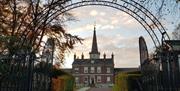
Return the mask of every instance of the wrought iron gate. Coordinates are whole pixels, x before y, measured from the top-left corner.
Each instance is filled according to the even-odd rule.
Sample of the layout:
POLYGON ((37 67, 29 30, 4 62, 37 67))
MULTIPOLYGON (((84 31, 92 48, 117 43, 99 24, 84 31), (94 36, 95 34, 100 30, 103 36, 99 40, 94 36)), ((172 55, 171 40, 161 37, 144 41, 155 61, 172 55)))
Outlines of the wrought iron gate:
POLYGON ((12 55, 1 55, 0 58, 1 72, 0 85, 0 91, 51 91, 51 77, 53 58, 53 49, 54 51, 53 44, 54 46, 52 39, 49 39, 46 44, 45 48, 43 52, 43 56, 42 56, 39 58, 38 59, 35 53, 31 53, 27 50, 21 50, 12 55))
MULTIPOLYGON (((50 71, 52 67, 53 59, 53 51, 45 50, 43 55, 45 55, 45 58, 40 57, 40 58, 37 57, 35 53, 34 53, 29 50, 19 50, 15 53, 6 55, 7 54, 1 54, 0 57, 0 67, 4 70, 0 72, 0 90, 3 91, 50 91, 51 89, 51 75, 50 71)), ((158 20, 150 11, 145 8, 140 4, 134 0, 69 0, 69 2, 70 3, 58 10, 58 12, 53 12, 49 17, 50 20, 47 20, 47 22, 52 22, 54 18, 58 17, 58 15, 65 13, 63 12, 67 12, 70 10, 80 7, 92 5, 97 5, 110 7, 124 12, 131 16, 139 22, 144 28, 147 32, 151 38, 155 46, 156 47, 161 45, 161 39, 162 37, 162 41, 167 40, 169 40, 169 37, 161 23, 158 20), (160 37, 158 36, 161 35, 160 37)), ((54 8, 59 6, 57 5, 58 6, 54 6, 54 8)))

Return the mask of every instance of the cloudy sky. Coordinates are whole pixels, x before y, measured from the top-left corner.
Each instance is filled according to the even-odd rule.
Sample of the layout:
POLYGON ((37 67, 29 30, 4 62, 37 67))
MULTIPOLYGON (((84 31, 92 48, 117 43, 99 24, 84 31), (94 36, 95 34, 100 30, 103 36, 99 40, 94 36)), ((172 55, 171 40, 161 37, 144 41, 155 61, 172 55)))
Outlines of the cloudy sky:
MULTIPOLYGON (((85 56, 85 58, 89 58, 89 53, 91 49, 92 43, 92 38, 93 34, 94 24, 96 21, 96 32, 97 36, 98 48, 101 54, 101 58, 104 53, 106 53, 107 57, 111 57, 111 54, 114 53, 115 57, 115 67, 138 67, 140 62, 139 59, 139 50, 138 39, 141 35, 142 36, 144 37, 147 43, 149 51, 153 51, 152 50, 154 46, 148 34, 140 24, 134 19, 130 16, 123 12, 118 10, 106 7, 96 6, 89 6, 87 7, 83 7, 71 10, 70 12, 76 17, 78 21, 67 22, 66 24, 67 26, 65 27, 68 32, 72 34, 77 35, 82 38, 85 39, 82 44, 76 44, 74 49, 69 53, 66 53, 65 63, 64 63, 63 67, 67 68, 71 68, 72 66, 71 65, 73 61, 73 56, 75 52, 80 59, 82 52, 85 56)), ((173 29, 168 29, 171 30, 173 29)))

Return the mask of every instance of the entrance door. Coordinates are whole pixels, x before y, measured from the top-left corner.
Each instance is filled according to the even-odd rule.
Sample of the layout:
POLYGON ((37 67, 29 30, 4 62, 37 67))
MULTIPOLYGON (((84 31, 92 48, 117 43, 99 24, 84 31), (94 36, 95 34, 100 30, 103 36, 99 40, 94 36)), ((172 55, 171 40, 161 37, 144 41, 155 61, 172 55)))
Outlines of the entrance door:
POLYGON ((90 79, 89 83, 90 81, 90 86, 95 86, 95 76, 90 76, 90 77, 89 81, 90 79))

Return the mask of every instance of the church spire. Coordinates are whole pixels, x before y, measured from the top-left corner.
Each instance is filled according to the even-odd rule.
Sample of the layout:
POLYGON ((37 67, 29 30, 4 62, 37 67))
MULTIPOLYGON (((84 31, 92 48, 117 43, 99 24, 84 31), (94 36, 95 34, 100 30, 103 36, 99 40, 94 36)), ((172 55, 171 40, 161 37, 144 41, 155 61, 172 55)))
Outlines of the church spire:
POLYGON ((96 36, 96 25, 94 25, 94 31, 92 44, 92 48, 90 54, 90 58, 93 59, 99 59, 100 57, 100 53, 98 51, 97 41, 96 36))
POLYGON ((92 46, 91 53, 95 54, 99 53, 98 50, 97 42, 96 35, 96 25, 94 25, 94 32, 93 37, 92 46))

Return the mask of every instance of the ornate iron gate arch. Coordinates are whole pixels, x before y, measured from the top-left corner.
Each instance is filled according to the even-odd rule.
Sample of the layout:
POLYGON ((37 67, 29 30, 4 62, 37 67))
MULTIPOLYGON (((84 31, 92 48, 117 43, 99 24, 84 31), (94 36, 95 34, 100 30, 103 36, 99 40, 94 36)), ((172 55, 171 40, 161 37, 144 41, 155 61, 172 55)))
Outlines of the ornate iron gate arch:
POLYGON ((74 0, 70 0, 69 3, 70 4, 65 5, 62 9, 58 10, 60 12, 55 12, 50 16, 48 17, 51 17, 51 20, 48 21, 51 22, 55 17, 76 8, 93 5, 107 6, 108 7, 114 8, 118 10, 122 11, 129 15, 139 22, 144 28, 150 36, 156 48, 157 47, 161 45, 161 41, 167 40, 171 39, 170 38, 167 33, 165 29, 157 18, 147 9, 137 2, 133 0, 84 0, 80 1, 74 0), (160 35, 162 36, 157 36, 160 35))
MULTIPOLYGON (((162 41, 170 39, 167 33, 164 28, 158 20, 151 12, 135 1, 133 0, 81 0, 68 0, 70 1, 69 4, 66 5, 60 9, 56 12, 52 13, 53 14, 49 16, 48 21, 49 22, 53 21, 53 19, 59 15, 63 14, 63 13, 79 7, 81 7, 93 5, 97 5, 110 7, 124 12, 131 16, 139 22, 144 28, 148 33, 152 39, 153 42, 156 47, 157 47, 161 45, 161 39, 162 37, 162 41), (157 35, 162 35, 160 36, 157 35)), ((23 53, 18 55, 24 57, 21 59, 17 59, 19 65, 21 64, 25 65, 30 64, 28 67, 28 68, 26 66, 22 66, 26 68, 23 69, 20 69, 20 67, 16 67, 16 64, 14 68, 17 68, 12 72, 16 72, 19 68, 21 72, 22 71, 29 71, 25 74, 16 74, 12 76, 16 77, 24 77, 20 79, 22 81, 21 84, 20 84, 16 86, 17 88, 14 90, 13 91, 32 91, 32 88, 34 88, 38 91, 45 91, 49 91, 50 87, 49 85, 51 85, 50 78, 50 77, 41 73, 35 72, 33 74, 32 70, 38 70, 38 67, 33 68, 33 66, 31 65, 35 64, 34 56, 33 58, 28 58, 29 56, 29 54, 27 55, 23 55, 26 53, 23 53), (41 77, 42 77, 47 80, 41 80, 45 82, 42 83, 47 83, 47 85, 39 84, 37 83, 33 83, 32 80, 36 80, 38 83, 41 77), (36 77, 33 79, 28 79, 29 78, 28 76, 31 76, 31 78, 35 75, 36 77), (27 78, 29 83, 25 80, 23 80, 27 78), (26 61, 30 61, 32 62, 31 64, 26 61), (29 86, 31 88, 26 88, 29 86), (44 86, 47 86, 45 89, 44 86), (32 69, 30 70, 32 71, 28 70, 28 69, 32 69), (40 89, 36 89, 37 88, 35 87, 39 88, 40 89), (27 59, 25 59, 26 57, 27 57, 27 59), (25 84, 28 83, 28 85, 25 84)), ((0 88, 0 90, 8 91, 12 91, 14 84, 12 84, 7 81, 8 82, 1 84, 0 82, 0 87, 6 87, 4 88, 0 88)), ((18 84, 19 79, 16 79, 18 80, 13 82, 15 82, 18 84)), ((49 52, 48 51, 46 55, 48 55, 49 52)), ((10 58, 7 60, 12 59, 14 58, 10 58)), ((43 19, 43 16, 40 18, 43 19)), ((44 66, 47 67, 48 67, 48 65, 44 66)), ((59 6, 55 6, 53 7, 57 7, 59 6)), ((40 21, 37 23, 41 23, 40 21)), ((45 72, 46 74, 49 72, 45 72)), ((51 57, 46 56, 49 58, 51 57)))

